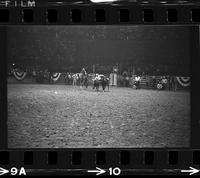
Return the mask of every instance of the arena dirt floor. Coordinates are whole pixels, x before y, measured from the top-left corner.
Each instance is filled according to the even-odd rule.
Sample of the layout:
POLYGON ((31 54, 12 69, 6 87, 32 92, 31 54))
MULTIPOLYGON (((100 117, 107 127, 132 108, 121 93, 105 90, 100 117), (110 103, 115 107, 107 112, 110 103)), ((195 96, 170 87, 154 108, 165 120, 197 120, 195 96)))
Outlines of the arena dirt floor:
POLYGON ((9 148, 66 148, 89 147, 107 147, 111 148, 128 147, 136 148, 147 147, 188 147, 190 144, 190 96, 189 92, 182 92, 147 90, 143 89, 137 90, 129 88, 111 87, 109 92, 96 92, 92 90, 91 86, 87 90, 67 85, 23 84, 8 84, 8 144, 9 148))

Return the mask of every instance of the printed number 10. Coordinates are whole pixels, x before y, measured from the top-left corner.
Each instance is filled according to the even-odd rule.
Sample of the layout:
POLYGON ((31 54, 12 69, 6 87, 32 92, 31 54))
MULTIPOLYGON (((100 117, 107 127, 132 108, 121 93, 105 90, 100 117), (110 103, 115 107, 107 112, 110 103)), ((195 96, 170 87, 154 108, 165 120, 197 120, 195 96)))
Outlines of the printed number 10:
POLYGON ((119 175, 121 173, 121 169, 117 167, 115 168, 109 168, 109 171, 110 175, 119 175))

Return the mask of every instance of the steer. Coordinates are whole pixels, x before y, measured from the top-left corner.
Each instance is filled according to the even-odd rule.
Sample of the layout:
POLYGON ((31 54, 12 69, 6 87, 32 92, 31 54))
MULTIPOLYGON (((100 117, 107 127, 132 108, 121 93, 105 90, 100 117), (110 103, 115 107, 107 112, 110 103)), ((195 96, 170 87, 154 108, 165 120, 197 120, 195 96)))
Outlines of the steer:
POLYGON ((101 85, 103 90, 104 92, 107 85, 108 89, 109 92, 109 78, 105 78, 107 77, 103 75, 100 75, 96 74, 96 76, 93 80, 93 89, 97 89, 95 90, 99 91, 99 86, 101 85))

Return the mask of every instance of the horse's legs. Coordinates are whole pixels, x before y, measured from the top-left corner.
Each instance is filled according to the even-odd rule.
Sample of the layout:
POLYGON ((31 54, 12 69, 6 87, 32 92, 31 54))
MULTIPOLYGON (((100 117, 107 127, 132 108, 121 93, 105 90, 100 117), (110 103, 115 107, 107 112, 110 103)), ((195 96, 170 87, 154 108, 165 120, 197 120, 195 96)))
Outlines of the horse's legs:
POLYGON ((103 83, 102 82, 102 87, 104 93, 105 91, 105 87, 103 83))
POLYGON ((99 88, 100 84, 98 82, 97 89, 97 93, 99 90, 99 88))
POLYGON ((83 88, 84 86, 84 80, 82 80, 84 79, 80 80, 80 88, 83 88))
POLYGON ((85 85, 87 89, 88 87, 88 81, 85 81, 85 85))
POLYGON ((80 81, 80 88, 82 88, 82 81, 80 81))
POLYGON ((96 81, 94 81, 93 85, 93 89, 96 89, 97 83, 96 85, 96 81))

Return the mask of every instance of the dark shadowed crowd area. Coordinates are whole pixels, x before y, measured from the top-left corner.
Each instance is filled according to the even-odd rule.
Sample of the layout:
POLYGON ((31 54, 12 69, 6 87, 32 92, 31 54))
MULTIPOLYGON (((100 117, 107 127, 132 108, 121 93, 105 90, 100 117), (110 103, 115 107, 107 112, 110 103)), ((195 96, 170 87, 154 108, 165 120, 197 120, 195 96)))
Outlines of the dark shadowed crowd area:
POLYGON ((92 28, 89 26, 16 26, 7 28, 7 47, 8 51, 7 55, 8 63, 8 73, 13 67, 13 63, 17 67, 21 68, 24 70, 46 70, 54 72, 79 72, 84 66, 89 74, 95 70, 96 73, 110 73, 115 65, 119 68, 119 73, 121 74, 125 71, 127 71, 130 77, 133 73, 140 74, 144 73, 150 75, 171 75, 188 76, 191 54, 192 53, 191 48, 192 39, 190 34, 194 32, 192 28, 185 26, 92 26, 92 28))

